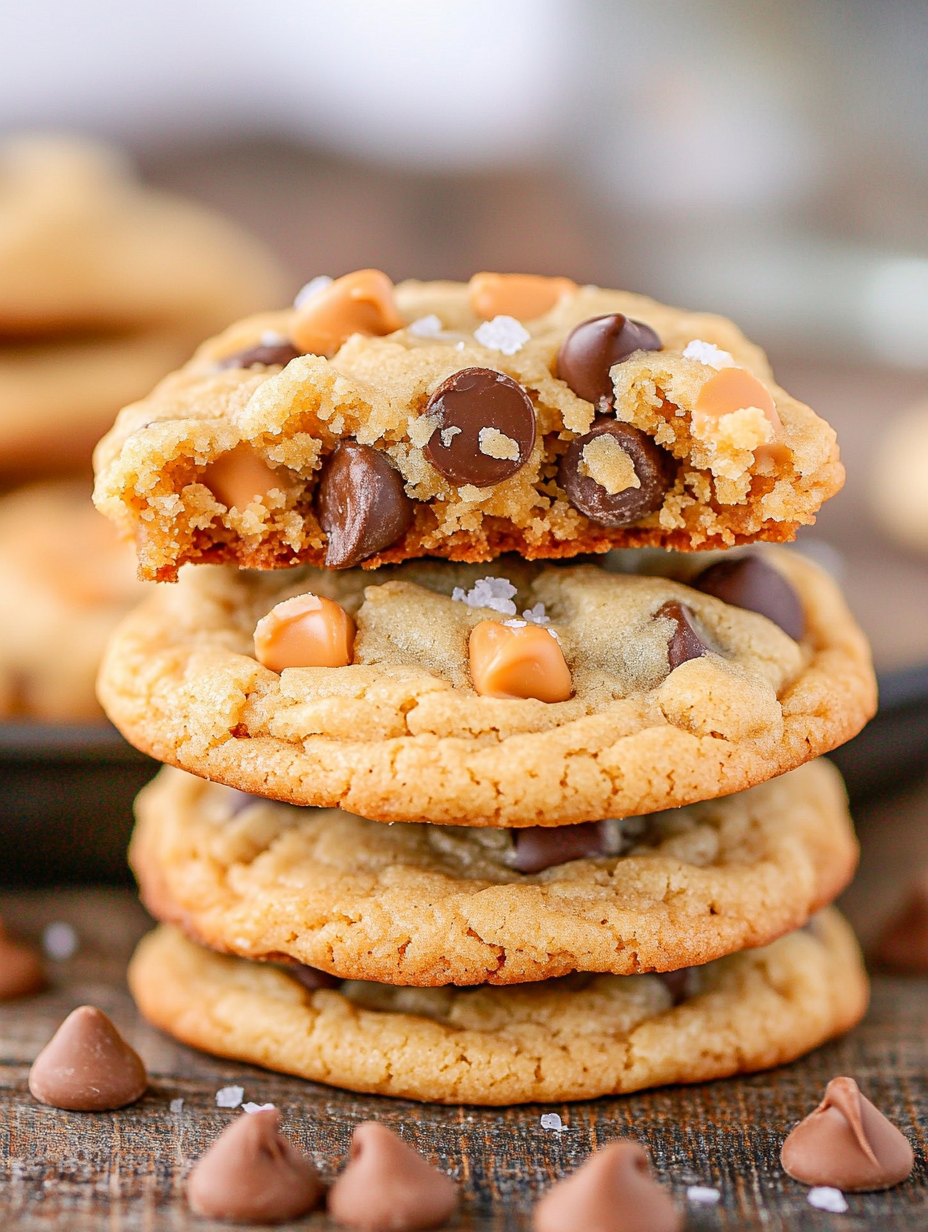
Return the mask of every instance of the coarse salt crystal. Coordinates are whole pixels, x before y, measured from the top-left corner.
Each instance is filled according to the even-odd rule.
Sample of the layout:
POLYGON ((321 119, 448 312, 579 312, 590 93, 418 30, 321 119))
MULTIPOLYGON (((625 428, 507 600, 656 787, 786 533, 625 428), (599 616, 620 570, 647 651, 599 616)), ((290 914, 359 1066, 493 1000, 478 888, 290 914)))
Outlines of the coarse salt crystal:
POLYGON ((506 355, 512 355, 518 352, 530 338, 528 331, 512 316, 498 315, 491 320, 483 323, 474 333, 475 339, 486 348, 498 351, 506 355))
POLYGON ((737 366, 731 354, 712 344, 699 339, 694 339, 686 347, 683 352, 684 358, 695 360, 716 369, 737 366))
POLYGON ((842 1192, 837 1188, 821 1186, 810 1189, 807 1199, 808 1204, 816 1208, 833 1213, 845 1213, 849 1208, 842 1192))
POLYGON ((523 611, 522 615, 524 620, 531 623, 543 626, 550 624, 550 619, 546 614, 544 602, 538 602, 531 608, 523 611))
POLYGON ((720 1201, 721 1195, 719 1190, 711 1187, 696 1185, 687 1187, 686 1196, 688 1200, 699 1204, 712 1205, 716 1204, 720 1201))
POLYGON ((485 607, 506 615, 515 616, 517 610, 512 598, 516 593, 516 588, 505 578, 486 577, 478 580, 469 592, 459 587, 455 587, 452 594, 452 600, 463 602, 472 607, 485 607))
POLYGON ((424 338, 436 336, 442 332, 442 323, 439 317, 435 313, 431 313, 412 322, 408 327, 409 332, 417 337, 424 338))
POLYGON ((524 620, 513 619, 502 622, 504 626, 516 629, 527 627, 527 622, 524 620))
POLYGON ((331 284, 333 280, 330 276, 324 275, 320 275, 315 277, 305 284, 298 292, 294 300, 294 307, 298 309, 302 308, 308 301, 331 284))
POLYGON ((178 1098, 170 1101, 170 1110, 172 1114, 179 1115, 182 1113, 184 1102, 184 1098, 178 1098))
POLYGON ((563 1125, 561 1117, 556 1113, 546 1113, 540 1117, 541 1128, 560 1132, 567 1128, 563 1125))
POLYGON ((231 1086, 218 1089, 215 1098, 217 1107, 234 1109, 238 1107, 242 1102, 244 1095, 244 1088, 237 1086, 231 1086))
POLYGON ((76 930, 68 922, 56 921, 49 924, 43 931, 42 940, 43 949, 48 957, 57 961, 65 961, 73 956, 77 950, 79 942, 76 930))
POLYGON ((286 336, 276 331, 266 330, 261 334, 260 341, 261 345, 267 347, 280 345, 286 343, 288 340, 286 336))
POLYGON ((247 1102, 242 1105, 242 1111, 248 1114, 253 1114, 257 1112, 268 1110, 272 1110, 276 1107, 273 1103, 257 1104, 253 1102, 247 1102))

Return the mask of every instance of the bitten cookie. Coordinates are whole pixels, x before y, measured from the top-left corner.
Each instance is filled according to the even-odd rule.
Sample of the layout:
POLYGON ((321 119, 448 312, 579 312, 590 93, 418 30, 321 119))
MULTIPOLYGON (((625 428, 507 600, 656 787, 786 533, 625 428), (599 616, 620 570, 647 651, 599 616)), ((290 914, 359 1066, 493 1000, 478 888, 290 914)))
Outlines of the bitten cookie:
POLYGON ((831 579, 797 554, 768 551, 763 576, 779 582, 796 606, 786 619, 796 637, 745 604, 764 606, 760 595, 731 594, 731 578, 693 573, 692 556, 663 564, 681 569, 694 585, 666 578, 613 574, 598 566, 542 566, 506 559, 493 583, 481 579, 482 567, 415 561, 372 575, 359 570, 249 573, 206 568, 188 570, 178 586, 160 588, 114 633, 97 685, 105 711, 130 741, 159 760, 254 794, 296 803, 334 807, 377 820, 503 827, 552 826, 652 812, 743 790, 826 752, 853 736, 875 709, 875 685, 867 645, 831 579), (345 666, 265 667, 254 657, 256 637, 276 622, 287 634, 287 613, 315 603, 308 621, 334 613, 322 650, 344 664, 352 627, 358 630, 345 666), (310 589, 321 598, 286 602, 310 589))
POLYGON ((240 315, 273 303, 282 293, 282 278, 269 254, 235 226, 204 207, 138 185, 118 152, 75 137, 12 137, 0 145, 0 474, 43 474, 88 463, 94 444, 121 405, 145 392, 167 372, 186 359, 201 339, 240 315))
POLYGON ((792 933, 763 949, 746 951, 691 970, 679 1004, 664 979, 657 975, 572 977, 512 988, 410 989, 348 980, 337 989, 308 990, 296 976, 270 966, 214 953, 193 943, 174 927, 161 927, 143 939, 129 967, 129 984, 140 1010, 153 1023, 192 1047, 352 1090, 443 1103, 506 1104, 591 1098, 672 1083, 694 1083, 772 1067, 792 1060, 857 1023, 867 1006, 868 985, 852 930, 834 909, 827 909, 804 931, 792 933))
POLYGON ((426 554, 473 563, 514 550, 527 558, 567 557, 622 546, 721 548, 756 540, 789 540, 844 483, 833 429, 776 385, 763 353, 724 318, 685 312, 627 293, 520 275, 478 275, 469 283, 390 283, 385 275, 367 269, 297 297, 298 308, 245 320, 202 347, 192 361, 121 415, 96 454, 98 506, 136 539, 143 576, 171 581, 184 561, 229 562, 262 568, 309 564, 372 567, 426 554))
POLYGON ((133 553, 94 508, 83 483, 47 483, 23 488, 0 498, 0 717, 27 716, 58 721, 104 718, 94 690, 95 677, 109 635, 121 618, 153 588, 137 580, 133 553))
POLYGON ((398 823, 389 827, 335 810, 307 810, 265 801, 166 767, 140 795, 130 857, 146 907, 161 921, 177 923, 202 944, 252 959, 292 959, 338 976, 406 985, 513 984, 564 975, 574 970, 628 974, 698 965, 745 948, 763 945, 800 926, 845 887, 856 865, 857 850, 839 774, 827 761, 821 760, 735 796, 642 817, 541 830, 506 831, 398 823))

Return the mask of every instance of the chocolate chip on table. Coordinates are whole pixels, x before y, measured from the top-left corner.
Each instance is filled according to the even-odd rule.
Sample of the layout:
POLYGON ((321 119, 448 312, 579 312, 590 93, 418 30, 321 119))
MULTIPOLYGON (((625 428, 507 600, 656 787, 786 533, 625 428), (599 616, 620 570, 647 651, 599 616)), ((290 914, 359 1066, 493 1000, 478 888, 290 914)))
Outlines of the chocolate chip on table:
POLYGON ((492 369, 472 367, 455 373, 440 385, 427 403, 426 414, 434 419, 436 427, 423 450, 425 457, 438 471, 455 485, 494 486, 516 474, 528 461, 535 443, 536 421, 534 406, 526 390, 511 378, 492 369))
POLYGON ((7 935, 2 923, 0 923, 0 1001, 10 1000, 36 993, 46 986, 47 981, 41 958, 37 951, 30 946, 14 940, 7 935))
POLYGON ((611 1143, 592 1154, 581 1167, 553 1186, 541 1199, 533 1211, 532 1226, 533 1232, 627 1232, 681 1232, 684 1221, 671 1196, 652 1176, 646 1151, 638 1142, 626 1140, 611 1143))
POLYGON ((221 368, 249 368, 255 365, 272 366, 286 366, 289 362, 303 354, 292 343, 284 342, 267 345, 260 344, 230 355, 218 361, 221 368))
POLYGON ((664 603, 654 614, 655 618, 671 619, 675 626, 668 643, 668 659, 670 670, 674 670, 689 660, 705 656, 709 652, 709 648, 702 640, 695 627, 693 613, 687 606, 676 600, 671 600, 664 603))
POLYGON ((619 527, 627 526, 661 508, 666 493, 673 484, 673 464, 670 455, 638 428, 610 419, 599 419, 588 434, 573 440, 559 462, 558 483, 565 490, 572 505, 592 521, 604 526, 619 527), (589 444, 604 436, 611 437, 622 452, 629 459, 639 486, 630 485, 613 494, 590 474, 583 474, 581 468, 591 469, 583 453, 589 444))
POLYGON ((651 326, 629 319, 621 313, 595 317, 583 322, 574 328, 561 345, 557 359, 557 376, 564 381, 577 396, 590 402, 599 409, 609 409, 613 404, 614 392, 609 373, 612 367, 638 351, 656 351, 662 348, 661 340, 651 326))
POLYGON ((316 493, 317 517, 328 538, 325 563, 327 567, 341 569, 356 565, 393 543, 409 529, 413 520, 414 503, 405 493, 401 476, 384 454, 373 447, 352 441, 342 441, 324 463, 316 493))
POLYGON ((96 1007, 85 1005, 74 1010, 65 1020, 34 1062, 29 1075, 29 1090, 41 1102, 57 1108, 79 1111, 101 1111, 119 1108, 136 1101, 144 1094, 148 1084, 147 1074, 140 1058, 121 1036, 112 1021, 96 1007))
POLYGON ((747 555, 736 559, 719 561, 701 572, 689 583, 692 587, 734 606, 761 614, 769 619, 795 640, 801 640, 805 627, 804 613, 799 598, 791 584, 780 572, 756 555, 747 555))
POLYGON ((605 855, 601 823, 596 821, 552 827, 536 826, 513 830, 511 834, 516 853, 510 865, 521 873, 530 874, 573 860, 605 855))

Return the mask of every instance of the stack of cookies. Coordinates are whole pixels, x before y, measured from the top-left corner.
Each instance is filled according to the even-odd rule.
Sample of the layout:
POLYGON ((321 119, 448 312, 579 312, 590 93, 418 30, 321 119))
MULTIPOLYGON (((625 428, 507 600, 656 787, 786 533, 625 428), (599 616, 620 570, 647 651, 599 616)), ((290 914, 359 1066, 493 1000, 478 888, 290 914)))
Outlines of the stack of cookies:
POLYGON ((163 924, 143 941, 129 972, 134 995, 149 1020, 197 1048, 351 1089, 435 1101, 493 1104, 583 1098, 764 1068, 794 1058, 855 1023, 866 1007, 867 983, 851 931, 829 904, 853 875, 857 850, 838 773, 821 756, 855 734, 875 710, 875 687, 867 646, 832 579, 799 554, 759 544, 791 539, 844 480, 832 429, 776 385, 764 356, 729 321, 558 278, 479 274, 469 283, 392 283, 375 270, 309 284, 293 309, 248 319, 203 346, 190 363, 125 412, 97 450, 97 505, 135 539, 142 577, 163 582, 112 638, 98 685, 105 711, 134 744, 169 765, 141 795, 131 857, 146 905, 163 924))

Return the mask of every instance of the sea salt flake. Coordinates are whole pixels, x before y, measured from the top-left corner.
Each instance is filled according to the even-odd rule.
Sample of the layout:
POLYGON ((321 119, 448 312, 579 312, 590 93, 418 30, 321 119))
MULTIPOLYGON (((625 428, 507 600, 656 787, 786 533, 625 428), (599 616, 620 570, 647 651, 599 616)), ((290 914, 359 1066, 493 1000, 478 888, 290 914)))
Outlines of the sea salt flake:
POLYGON ((541 1127, 544 1129, 561 1132, 568 1128, 563 1125, 561 1117, 556 1113, 547 1113, 542 1115, 540 1119, 541 1127))
POLYGON ((423 338, 434 337, 441 333, 443 328, 440 318, 436 314, 431 313, 412 322, 408 327, 409 332, 417 337, 423 338))
POLYGON ((462 341, 460 341, 455 344, 455 349, 458 351, 463 351, 465 348, 465 343, 462 341))
POLYGON ((175 1115, 179 1115, 182 1113, 184 1102, 184 1098, 177 1098, 170 1101, 170 1112, 175 1115))
POLYGON ((276 1106, 272 1103, 259 1104, 252 1102, 247 1102, 242 1105, 242 1110, 247 1114, 253 1114, 257 1112, 268 1110, 273 1110, 276 1106))
POLYGON ((43 930, 42 941, 43 949, 48 957, 56 961, 65 961, 72 957, 78 949, 79 941, 76 930, 68 923, 60 921, 53 921, 43 930))
POLYGON ((298 309, 302 308, 307 302, 331 284, 333 280, 330 276, 324 275, 320 275, 315 277, 305 284, 298 292, 294 300, 294 307, 298 309))
POLYGON ((485 322, 475 331, 474 336, 478 343, 489 349, 508 355, 517 354, 531 337, 528 331, 512 316, 498 315, 490 321, 485 322))
POLYGON ((261 334, 260 341, 261 345, 266 347, 282 345, 288 341, 286 336, 276 331, 270 330, 266 330, 261 334))
POLYGON ((524 610, 522 614, 523 618, 526 622, 542 626, 550 624, 550 619, 546 614, 544 602, 538 602, 532 608, 524 610))
POLYGON ((690 1185, 686 1191, 686 1196, 689 1201, 706 1205, 716 1205, 720 1200, 721 1196, 720 1191, 716 1188, 698 1185, 690 1185))
POLYGON ((821 1186, 811 1188, 807 1196, 807 1203, 815 1208, 834 1213, 845 1213, 848 1209, 848 1205, 842 1192, 837 1188, 821 1186))
POLYGON ((237 1086, 231 1086, 218 1089, 215 1098, 217 1107, 234 1109, 238 1107, 242 1102, 244 1095, 244 1088, 237 1086))
POLYGON ((699 339, 694 339, 686 347, 683 352, 684 358, 695 360, 713 368, 718 369, 737 366, 735 361, 731 354, 712 344, 699 339))
POLYGON ((527 622, 524 620, 512 619, 501 622, 504 626, 516 629, 527 627, 527 622))
POLYGON ((487 577, 478 580, 470 590, 465 592, 463 588, 455 587, 452 594, 452 600, 463 602, 472 607, 485 607, 506 615, 515 616, 517 610, 512 598, 516 593, 516 588, 506 578, 487 577))

